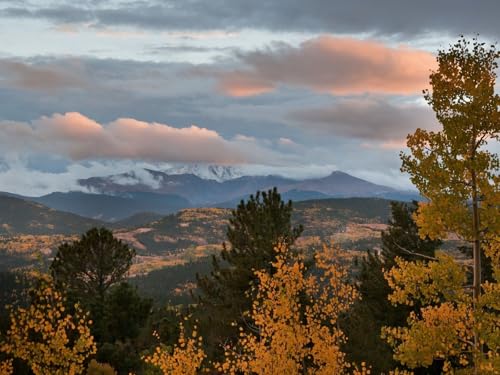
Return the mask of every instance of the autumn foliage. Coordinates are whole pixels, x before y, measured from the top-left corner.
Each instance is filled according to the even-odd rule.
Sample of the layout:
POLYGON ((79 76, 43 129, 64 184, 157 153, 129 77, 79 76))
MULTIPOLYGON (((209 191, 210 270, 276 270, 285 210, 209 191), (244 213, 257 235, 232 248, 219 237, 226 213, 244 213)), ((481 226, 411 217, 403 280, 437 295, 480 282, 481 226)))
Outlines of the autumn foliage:
MULTIPOLYGON (((31 291, 32 296, 30 306, 11 309, 11 324, 4 341, 0 342, 0 351, 11 357, 22 359, 28 364, 35 375, 77 375, 83 372, 85 363, 88 357, 96 352, 96 346, 90 331, 88 316, 78 305, 74 305, 74 312, 70 313, 66 310, 64 296, 55 288, 51 279, 42 275, 38 286, 31 291)), ((7 374, 11 363, 7 361, 0 365, 0 369, 7 374)))
POLYGON ((394 348, 394 358, 409 367, 428 366, 435 360, 442 361, 444 373, 498 374, 500 367, 500 290, 498 284, 500 273, 500 221, 499 158, 487 146, 489 141, 498 141, 500 137, 500 97, 495 91, 497 60, 500 56, 495 46, 488 47, 474 39, 472 42, 461 39, 447 51, 439 51, 438 56, 439 69, 430 75, 432 91, 427 91, 425 97, 434 110, 443 129, 437 133, 418 129, 406 139, 411 155, 402 154, 403 165, 402 170, 409 173, 412 181, 429 202, 421 203, 415 217, 421 237, 446 239, 450 232, 471 244, 473 255, 472 264, 464 264, 441 252, 431 262, 397 260, 397 265, 385 274, 393 292, 389 297, 392 303, 421 306, 420 311, 411 313, 407 327, 386 327, 382 333, 394 348), (482 267, 481 260, 485 255, 493 270, 493 281, 481 281, 482 267), (472 286, 468 284, 468 266, 472 270, 473 278, 472 286))
POLYGON ((159 346, 153 355, 146 358, 148 362, 154 364, 166 374, 195 374, 202 369, 230 374, 342 374, 352 372, 360 374, 369 372, 362 363, 360 371, 345 359, 345 355, 339 348, 346 338, 336 324, 339 316, 347 311, 357 297, 357 292, 354 286, 347 284, 347 270, 339 264, 335 255, 337 249, 325 247, 315 255, 315 270, 307 270, 302 257, 293 257, 286 246, 279 245, 276 249, 276 261, 272 263, 272 272, 261 270, 255 271, 258 281, 251 311, 248 316, 250 327, 240 327, 240 335, 237 342, 225 346, 225 358, 222 362, 202 364, 206 356, 200 346, 202 340, 194 331, 190 338, 186 338, 182 327, 179 342, 170 353, 159 346))

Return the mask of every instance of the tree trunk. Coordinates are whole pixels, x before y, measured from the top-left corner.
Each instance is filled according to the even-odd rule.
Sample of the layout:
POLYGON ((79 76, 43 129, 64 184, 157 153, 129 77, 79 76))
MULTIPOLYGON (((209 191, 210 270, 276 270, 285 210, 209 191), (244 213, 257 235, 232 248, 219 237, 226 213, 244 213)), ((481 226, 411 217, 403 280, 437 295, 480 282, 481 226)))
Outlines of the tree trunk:
MULTIPOLYGON (((477 307, 477 303, 481 293, 481 249, 480 232, 479 228, 480 224, 479 215, 479 206, 477 190, 476 173, 473 169, 471 174, 472 190, 472 223, 473 235, 472 239, 473 253, 473 297, 474 311, 477 307)), ((474 350, 475 348, 474 373, 478 374, 477 363, 477 356, 480 355, 481 347, 479 334, 476 329, 474 332, 474 350)))

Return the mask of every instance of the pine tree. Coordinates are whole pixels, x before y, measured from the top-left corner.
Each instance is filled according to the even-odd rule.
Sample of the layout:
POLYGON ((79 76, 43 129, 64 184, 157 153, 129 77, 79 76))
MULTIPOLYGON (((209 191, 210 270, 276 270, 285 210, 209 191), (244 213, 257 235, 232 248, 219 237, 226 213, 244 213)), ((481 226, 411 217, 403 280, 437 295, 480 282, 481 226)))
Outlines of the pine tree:
POLYGON ((388 228, 382 232, 382 247, 380 255, 370 252, 361 260, 361 268, 357 277, 357 281, 361 299, 355 303, 349 315, 345 318, 344 323, 349 340, 345 348, 350 360, 358 362, 365 360, 373 367, 374 373, 387 372, 395 366, 391 347, 381 338, 381 330, 383 326, 391 325, 405 325, 406 320, 412 308, 405 306, 393 306, 388 300, 388 296, 392 291, 384 277, 384 271, 394 267, 396 257, 408 260, 420 259, 424 261, 434 257, 435 250, 442 244, 440 240, 420 239, 418 232, 418 227, 413 219, 413 215, 417 208, 417 203, 391 202, 391 217, 388 228))
POLYGON ((208 330, 204 334, 209 345, 217 350, 221 348, 221 344, 229 338, 234 338, 237 334, 234 323, 244 325, 252 305, 252 298, 249 294, 257 279, 255 270, 272 270, 271 264, 276 258, 275 248, 279 243, 290 248, 303 231, 302 226, 293 227, 291 223, 292 209, 292 202, 284 203, 276 188, 265 192, 257 192, 255 196, 251 195, 247 202, 241 201, 236 210, 233 210, 227 230, 228 246, 225 242, 220 257, 213 256, 213 269, 209 276, 197 276, 198 286, 201 294, 198 298, 203 311, 202 330, 208 330))
POLYGON ((82 235, 81 239, 72 243, 65 243, 58 247, 58 251, 50 267, 51 274, 58 288, 67 291, 69 303, 80 302, 90 312, 95 324, 93 328, 93 333, 99 343, 105 339, 107 329, 105 320, 106 298, 110 288, 124 279, 132 263, 135 251, 126 244, 114 237, 112 232, 105 228, 93 228, 82 235))

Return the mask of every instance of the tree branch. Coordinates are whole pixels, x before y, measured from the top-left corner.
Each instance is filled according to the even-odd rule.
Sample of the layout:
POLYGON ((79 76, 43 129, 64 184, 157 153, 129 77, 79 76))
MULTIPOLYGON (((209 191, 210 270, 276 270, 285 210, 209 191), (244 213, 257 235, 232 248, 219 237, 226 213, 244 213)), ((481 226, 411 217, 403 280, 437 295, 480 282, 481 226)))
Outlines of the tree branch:
POLYGON ((434 257, 429 256, 412 251, 405 248, 400 245, 395 241, 393 239, 393 244, 399 248, 402 251, 410 255, 417 256, 425 259, 437 261, 438 259, 434 257))

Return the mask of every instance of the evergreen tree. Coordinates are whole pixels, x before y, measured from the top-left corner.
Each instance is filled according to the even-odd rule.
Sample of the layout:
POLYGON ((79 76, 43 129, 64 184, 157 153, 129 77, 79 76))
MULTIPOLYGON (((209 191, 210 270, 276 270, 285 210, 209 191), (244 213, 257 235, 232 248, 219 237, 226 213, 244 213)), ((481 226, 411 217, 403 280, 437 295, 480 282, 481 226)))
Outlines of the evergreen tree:
POLYGON ((112 287, 106 300, 105 314, 107 325, 107 341, 112 342, 119 340, 123 341, 127 339, 134 339, 138 336, 148 317, 153 303, 151 299, 141 297, 138 292, 136 287, 132 286, 125 282, 123 282, 118 285, 112 287))
POLYGON ((236 337, 237 333, 235 323, 248 327, 250 323, 247 316, 252 304, 252 298, 249 294, 252 286, 256 281, 255 270, 264 270, 271 272, 271 264, 276 258, 275 248, 279 243, 290 248, 303 231, 302 226, 293 227, 291 223, 292 209, 292 202, 284 203, 276 188, 265 192, 258 192, 250 197, 246 202, 242 200, 236 209, 232 213, 227 230, 227 236, 228 244, 224 243, 222 252, 219 257, 213 256, 213 269, 209 275, 203 276, 197 275, 197 283, 201 294, 198 298, 204 318, 201 325, 207 344, 216 350, 221 349, 220 345, 228 339, 236 337))
MULTIPOLYGON (((396 366, 392 356, 392 349, 381 337, 381 327, 386 326, 404 326, 411 309, 405 306, 393 306, 388 300, 387 296, 391 293, 391 289, 384 277, 383 271, 392 268, 395 264, 395 258, 399 257, 408 260, 427 260, 433 257, 436 249, 440 246, 442 242, 426 239, 421 239, 418 234, 418 227, 413 219, 413 215, 417 208, 417 201, 410 204, 400 202, 391 202, 391 216, 387 230, 382 232, 382 247, 380 255, 369 252, 366 257, 362 259, 360 272, 357 277, 357 281, 361 299, 355 303, 349 315, 344 319, 345 330, 349 338, 345 349, 351 361, 365 361, 373 367, 373 373, 387 373, 396 366)), ((414 373, 433 373, 433 369, 422 371, 418 370, 414 373)))
POLYGON ((120 240, 116 239, 111 231, 105 228, 93 228, 82 235, 81 239, 72 243, 65 243, 58 247, 58 251, 50 267, 51 274, 58 288, 67 291, 69 307, 76 301, 80 302, 89 311, 94 322, 93 333, 98 343, 103 343, 107 334, 106 311, 106 298, 110 288, 124 279, 132 263, 135 252, 120 240))

